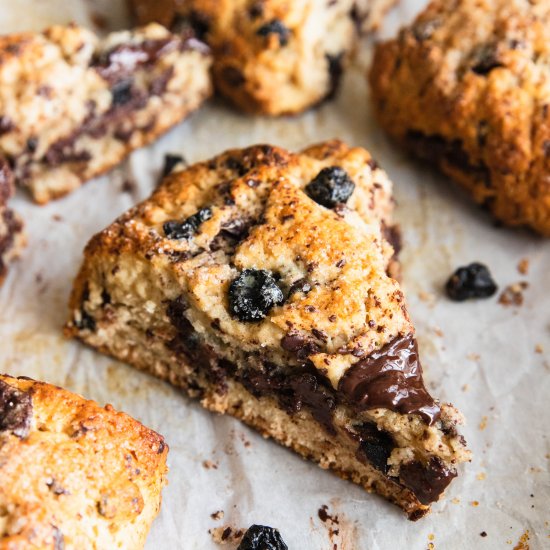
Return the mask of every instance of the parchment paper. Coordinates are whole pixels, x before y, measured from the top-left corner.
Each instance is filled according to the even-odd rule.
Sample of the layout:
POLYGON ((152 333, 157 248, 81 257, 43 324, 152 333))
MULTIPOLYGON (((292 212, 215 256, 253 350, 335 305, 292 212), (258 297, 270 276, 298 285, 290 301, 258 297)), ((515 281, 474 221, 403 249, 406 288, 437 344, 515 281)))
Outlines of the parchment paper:
MULTIPOLYGON (((0 291, 0 371, 43 379, 126 411, 165 436, 170 446, 169 463, 171 469, 161 511, 148 540, 147 549, 217 549, 208 530, 223 525, 242 529, 255 522, 279 527, 290 549, 414 549, 511 548, 528 537, 531 549, 550 548, 549 411, 550 377, 550 243, 525 232, 495 228, 491 221, 441 176, 407 159, 388 142, 372 117, 364 75, 368 49, 359 65, 348 73, 338 99, 300 117, 272 120, 243 116, 216 100, 149 148, 136 152, 123 166, 69 196, 44 207, 34 206, 23 192, 12 203, 27 222, 29 246, 0 291), (475 455, 430 516, 416 523, 408 522, 397 508, 264 439, 231 418, 214 416, 164 383, 64 338, 60 332, 66 316, 68 295, 87 239, 151 191, 166 152, 183 152, 189 162, 205 159, 227 148, 265 141, 295 149, 334 136, 369 149, 392 176, 399 205, 396 213, 404 234, 403 280, 411 314, 417 328, 428 385, 440 399, 451 401, 465 413, 469 423, 464 433, 475 455), (501 288, 519 281, 528 281, 522 307, 506 306, 493 299, 461 304, 450 303, 442 294, 442 284, 454 269, 474 260, 488 264, 501 288), (317 512, 323 504, 339 524, 322 523, 317 512), (528 275, 519 274, 516 264, 525 257, 529 262, 528 275), (212 519, 211 514, 223 510, 223 519, 212 519)), ((125 25, 123 1, 0 0, 0 33, 41 28, 50 23, 74 20, 89 26, 105 13, 114 27, 125 25)), ((400 23, 408 21, 425 3, 410 0, 392 12, 383 34, 391 35, 400 23)))

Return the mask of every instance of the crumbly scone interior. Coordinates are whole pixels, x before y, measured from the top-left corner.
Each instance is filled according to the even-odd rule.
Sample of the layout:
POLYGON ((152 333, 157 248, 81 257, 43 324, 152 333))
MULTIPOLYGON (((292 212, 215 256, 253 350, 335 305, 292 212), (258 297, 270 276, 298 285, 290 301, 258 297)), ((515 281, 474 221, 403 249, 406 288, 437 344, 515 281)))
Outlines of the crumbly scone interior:
POLYGON ((71 300, 72 318, 67 330, 91 345, 164 378, 198 396, 209 409, 231 413, 306 455, 398 503, 413 517, 419 517, 439 495, 416 494, 400 480, 403 465, 424 465, 427 472, 435 459, 443 477, 455 475, 455 464, 470 459, 463 440, 455 428, 462 418, 452 406, 442 406, 433 419, 379 407, 359 411, 341 397, 341 381, 352 367, 397 338, 414 338, 398 283, 386 274, 393 250, 382 234, 382 225, 391 226, 391 182, 364 149, 349 149, 339 142, 328 142, 295 155, 273 147, 259 146, 226 154, 169 176, 149 200, 136 207, 91 241, 71 300), (286 296, 284 304, 273 308, 260 323, 243 323, 228 313, 227 296, 231 281, 245 269, 263 269, 275 273, 286 296), (343 168, 357 185, 347 204, 331 210, 309 198, 304 188, 322 169, 336 165, 343 168), (190 239, 166 239, 163 226, 167 221, 191 217, 202 208, 210 208, 211 215, 190 239))
POLYGON ((102 40, 89 31, 74 25, 51 27, 42 33, 9 35, 0 39, 0 154, 9 160, 18 184, 29 187, 36 201, 43 202, 69 192, 88 179, 104 172, 119 162, 131 150, 144 145, 176 123, 198 106, 212 92, 209 77, 210 58, 206 46, 191 38, 175 36, 159 25, 151 24, 140 29, 112 33, 102 40))

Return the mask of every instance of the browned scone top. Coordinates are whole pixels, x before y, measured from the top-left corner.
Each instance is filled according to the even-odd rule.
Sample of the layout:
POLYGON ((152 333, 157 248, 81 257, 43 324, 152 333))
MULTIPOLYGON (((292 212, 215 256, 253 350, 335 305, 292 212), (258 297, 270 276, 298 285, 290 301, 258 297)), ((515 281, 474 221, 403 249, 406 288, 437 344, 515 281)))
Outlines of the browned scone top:
POLYGON ((101 39, 86 29, 73 25, 52 27, 41 33, 23 33, 0 37, 0 155, 8 160, 14 172, 17 183, 28 188, 37 202, 42 203, 70 192, 86 181, 105 172, 123 160, 131 151, 152 141, 198 107, 211 92, 209 72, 211 58, 207 46, 190 36, 174 35, 156 23, 138 29, 113 33, 101 39))
POLYGON ((401 30, 397 38, 380 44, 376 51, 370 77, 376 114, 389 134, 413 152, 438 164, 443 171, 467 189, 476 202, 489 209, 500 221, 513 226, 527 226, 550 237, 550 71, 547 63, 550 28, 550 3, 537 0, 434 0, 411 25, 401 30))
POLYGON ((12 209, 8 207, 8 200, 12 197, 14 190, 13 179, 13 175, 6 161, 0 157, 0 286, 7 275, 8 264, 21 253, 21 249, 25 246, 26 240, 23 231, 23 224, 20 218, 12 209))
POLYGON ((0 375, 0 550, 84 548, 91 549, 122 548, 133 549, 142 548, 151 524, 160 509, 161 491, 165 483, 167 447, 162 437, 125 414, 117 412, 109 405, 104 408, 93 402, 55 386, 29 379, 0 375))
POLYGON ((122 216, 88 243, 83 266, 73 288, 67 334, 184 388, 211 410, 232 414, 298 452, 400 505, 414 520, 426 513, 456 474, 456 465, 469 459, 469 452, 455 426, 463 421, 457 410, 433 399, 424 386, 414 332, 399 285, 387 272, 394 251, 383 235, 391 233, 392 184, 365 149, 348 147, 340 141, 329 141, 295 154, 264 144, 229 152, 169 175, 151 197, 122 216))
POLYGON ((175 29, 192 25, 213 48, 214 56, 213 74, 217 89, 242 109, 249 112, 276 115, 301 112, 335 93, 342 72, 356 44, 361 27, 373 28, 379 25, 382 17, 395 0, 340 0, 336 2, 319 2, 315 0, 303 0, 296 2, 285 0, 245 0, 238 2, 230 0, 171 0, 158 2, 153 0, 131 0, 140 22, 158 21, 175 29))

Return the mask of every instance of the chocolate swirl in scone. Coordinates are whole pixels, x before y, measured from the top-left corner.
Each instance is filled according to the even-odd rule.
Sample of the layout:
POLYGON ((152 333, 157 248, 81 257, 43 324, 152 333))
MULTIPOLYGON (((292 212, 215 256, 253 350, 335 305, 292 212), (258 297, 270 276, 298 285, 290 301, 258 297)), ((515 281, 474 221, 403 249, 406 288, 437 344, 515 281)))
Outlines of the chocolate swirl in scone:
POLYGON ((22 391, 0 379, 0 432, 8 432, 22 439, 28 436, 31 425, 33 408, 32 405, 32 397, 28 392, 22 391))

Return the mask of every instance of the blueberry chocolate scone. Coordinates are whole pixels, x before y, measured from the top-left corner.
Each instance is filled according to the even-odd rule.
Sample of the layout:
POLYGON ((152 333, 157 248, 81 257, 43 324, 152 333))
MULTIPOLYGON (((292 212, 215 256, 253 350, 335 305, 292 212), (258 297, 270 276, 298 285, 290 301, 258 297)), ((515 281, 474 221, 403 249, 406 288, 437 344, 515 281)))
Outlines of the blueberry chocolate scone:
POLYGON ((370 75, 375 108, 382 125, 393 138, 420 157, 428 159, 468 191, 475 201, 489 210, 499 221, 512 226, 527 226, 546 236, 550 236, 550 82, 550 70, 544 61, 549 55, 550 3, 542 1, 518 0, 514 1, 434 0, 410 26, 401 30, 397 38, 380 44, 377 49, 370 75))
POLYGON ((151 525, 160 508, 161 490, 165 484, 167 447, 162 437, 127 415, 116 411, 108 404, 104 409, 94 402, 55 386, 29 379, 0 375, 0 522, 0 549, 5 550, 34 548, 60 550, 64 548, 97 549, 118 548, 133 549, 142 548, 151 525))
POLYGON ((192 27, 201 34, 214 51, 213 76, 217 90, 245 111, 273 115, 298 113, 333 95, 343 70, 356 44, 360 28, 377 26, 385 12, 396 0, 339 0, 335 1, 303 0, 295 2, 284 0, 246 0, 239 2, 228 0, 170 0, 159 2, 152 0, 132 0, 134 8, 141 22, 156 20, 174 29, 192 27))
POLYGON ((13 169, 17 183, 28 188, 36 201, 43 203, 72 191, 86 181, 112 168, 133 150, 152 141, 198 107, 211 92, 209 71, 211 60, 207 46, 190 35, 173 35, 157 23, 136 30, 116 32, 101 40, 89 31, 73 25, 52 27, 41 33, 25 33, 0 37, 0 155, 6 158, 13 169))
POLYGON ((0 158, 0 286, 7 275, 7 267, 10 262, 18 256, 26 241, 23 231, 23 223, 19 217, 7 204, 12 195, 14 190, 12 173, 6 161, 0 158))
POLYGON ((89 242, 72 294, 67 334, 182 388, 212 411, 230 414, 303 455, 400 505, 413 520, 423 516, 457 473, 456 466, 470 457, 457 428, 462 416, 452 407, 434 400, 424 387, 415 338, 398 283, 387 274, 391 250, 382 228, 391 224, 392 184, 367 151, 332 141, 309 148, 298 154, 267 145, 229 151, 213 159, 170 174, 149 199, 129 211, 89 242))

